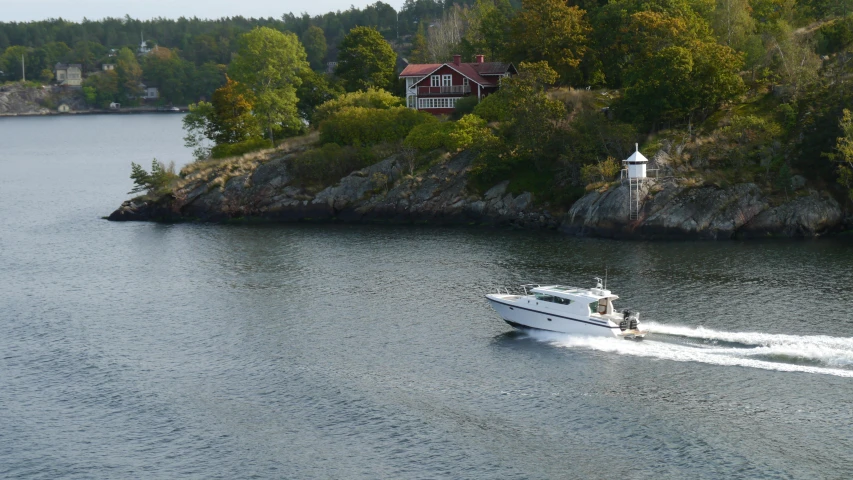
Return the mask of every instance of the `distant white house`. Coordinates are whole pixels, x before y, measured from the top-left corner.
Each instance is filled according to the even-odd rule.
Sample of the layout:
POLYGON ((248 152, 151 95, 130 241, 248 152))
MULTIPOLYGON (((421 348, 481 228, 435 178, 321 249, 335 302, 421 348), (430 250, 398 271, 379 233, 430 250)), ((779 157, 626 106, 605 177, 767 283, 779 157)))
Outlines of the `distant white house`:
POLYGON ((139 87, 142 92, 139 98, 146 100, 154 100, 159 98, 159 91, 157 87, 150 86, 146 86, 145 84, 140 83, 139 87))
POLYGON ((80 86, 83 80, 82 73, 82 64, 69 64, 57 63, 54 68, 55 79, 59 85, 72 86, 80 86))
POLYGON ((102 71, 112 71, 115 69, 116 65, 117 64, 105 63, 103 64, 102 65, 102 71))

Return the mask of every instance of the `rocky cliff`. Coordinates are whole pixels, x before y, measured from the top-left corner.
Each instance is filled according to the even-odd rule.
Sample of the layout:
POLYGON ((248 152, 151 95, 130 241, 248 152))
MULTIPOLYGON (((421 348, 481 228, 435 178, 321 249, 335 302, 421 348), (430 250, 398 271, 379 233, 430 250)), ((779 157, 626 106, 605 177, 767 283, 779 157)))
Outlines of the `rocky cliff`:
POLYGON ((82 110, 87 108, 83 99, 80 89, 66 88, 55 86, 51 87, 47 86, 39 87, 26 86, 19 83, 12 83, 0 86, 0 116, 25 115, 44 115, 56 112, 56 107, 62 104, 66 104, 73 110, 82 110))
POLYGON ((611 186, 608 190, 591 192, 578 201, 563 215, 555 215, 537 204, 532 193, 511 194, 506 181, 481 194, 473 193, 467 183, 472 157, 465 152, 437 163, 420 174, 405 175, 402 161, 394 156, 344 177, 336 184, 314 194, 300 187, 288 173, 288 160, 296 153, 279 151, 250 161, 242 159, 217 163, 205 168, 189 169, 172 195, 157 199, 140 198, 128 201, 109 216, 109 220, 202 221, 226 221, 235 219, 269 221, 324 221, 507 225, 525 228, 550 228, 574 235, 620 238, 685 238, 718 239, 777 236, 790 237, 814 237, 842 229, 843 213, 840 204, 830 197, 811 190, 799 190, 786 201, 774 203, 755 184, 740 184, 725 188, 692 185, 672 179, 646 183, 643 187, 640 214, 637 220, 628 220, 628 190, 626 186, 611 186))
POLYGON ((508 181, 499 184, 482 195, 473 194, 467 190, 467 174, 471 161, 470 155, 463 153, 431 167, 421 174, 404 176, 400 160, 394 156, 342 178, 338 184, 313 194, 293 184, 287 168, 289 153, 272 158, 244 171, 237 171, 227 178, 222 176, 222 170, 232 170, 233 166, 205 170, 189 175, 168 199, 127 201, 110 216, 109 220, 151 220, 176 221, 192 219, 206 221, 222 221, 234 218, 273 221, 325 221, 469 224, 513 225, 528 228, 558 228, 560 220, 544 210, 535 207, 531 193, 512 194, 507 192, 508 181))
POLYGON ((589 193, 573 205, 559 228, 569 234, 622 238, 693 238, 718 239, 768 237, 814 237, 841 229, 844 214, 838 202, 828 195, 822 195, 813 190, 802 190, 783 203, 774 205, 756 184, 746 183, 724 188, 710 186, 690 186, 671 179, 646 183, 641 190, 641 207, 637 220, 628 220, 628 189, 625 185, 602 192, 589 193))

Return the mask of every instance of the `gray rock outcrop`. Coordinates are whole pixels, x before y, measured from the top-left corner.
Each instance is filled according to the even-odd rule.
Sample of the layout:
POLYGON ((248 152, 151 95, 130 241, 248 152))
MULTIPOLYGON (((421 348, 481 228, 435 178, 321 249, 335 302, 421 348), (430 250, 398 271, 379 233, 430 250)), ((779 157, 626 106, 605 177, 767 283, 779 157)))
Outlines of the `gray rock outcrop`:
POLYGON ((560 228, 563 232, 576 235, 618 238, 679 238, 722 239, 771 236, 804 237, 816 236, 832 231, 840 226, 843 216, 840 205, 829 196, 822 197, 813 191, 778 206, 773 207, 757 185, 749 183, 738 184, 725 188, 711 186, 689 187, 673 180, 650 182, 643 185, 640 196, 643 203, 637 220, 628 220, 628 187, 624 185, 602 192, 590 192, 572 206, 560 228))
POLYGON ((661 239, 669 238, 722 239, 777 236, 792 237, 819 236, 842 228, 845 221, 841 206, 829 196, 803 189, 789 201, 774 205, 756 184, 744 183, 724 188, 713 186, 695 186, 671 179, 645 183, 641 188, 642 205, 637 219, 629 220, 628 187, 624 185, 590 192, 575 203, 565 215, 552 216, 529 192, 510 193, 508 181, 499 183, 482 194, 473 193, 467 184, 473 155, 465 152, 436 163, 419 175, 407 175, 400 158, 393 156, 344 177, 336 184, 315 193, 305 190, 288 173, 289 160, 294 153, 275 152, 257 162, 226 162, 190 173, 169 198, 127 201, 110 216, 110 220, 205 221, 225 221, 237 219, 268 221, 321 221, 507 225, 525 228, 558 229, 572 235, 617 238, 661 239))

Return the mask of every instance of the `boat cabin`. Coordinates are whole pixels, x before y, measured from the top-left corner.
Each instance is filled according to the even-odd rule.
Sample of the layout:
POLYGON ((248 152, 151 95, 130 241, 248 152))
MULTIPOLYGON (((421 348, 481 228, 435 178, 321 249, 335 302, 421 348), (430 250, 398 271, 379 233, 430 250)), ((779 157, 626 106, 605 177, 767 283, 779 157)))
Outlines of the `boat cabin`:
MULTIPOLYGON (((611 315, 615 313, 613 301, 619 298, 608 290, 601 288, 589 289, 558 285, 550 286, 534 286, 529 291, 536 304, 547 307, 547 302, 557 305, 570 306, 573 313, 585 315, 611 315)), ((524 286, 526 291, 528 286, 524 286)))

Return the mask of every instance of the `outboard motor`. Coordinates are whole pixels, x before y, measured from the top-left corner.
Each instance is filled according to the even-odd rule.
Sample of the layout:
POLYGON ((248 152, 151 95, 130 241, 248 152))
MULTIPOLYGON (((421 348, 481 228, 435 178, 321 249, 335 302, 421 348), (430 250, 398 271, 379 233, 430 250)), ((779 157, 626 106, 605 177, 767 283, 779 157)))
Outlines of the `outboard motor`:
POLYGON ((625 309, 622 313, 623 313, 623 319, 620 323, 619 326, 621 331, 626 331, 629 327, 629 320, 632 313, 629 309, 625 309))
POLYGON ((628 329, 633 330, 638 330, 638 325, 639 313, 632 311, 626 308, 623 312, 623 320, 620 324, 620 329, 624 331, 624 330, 628 329))

